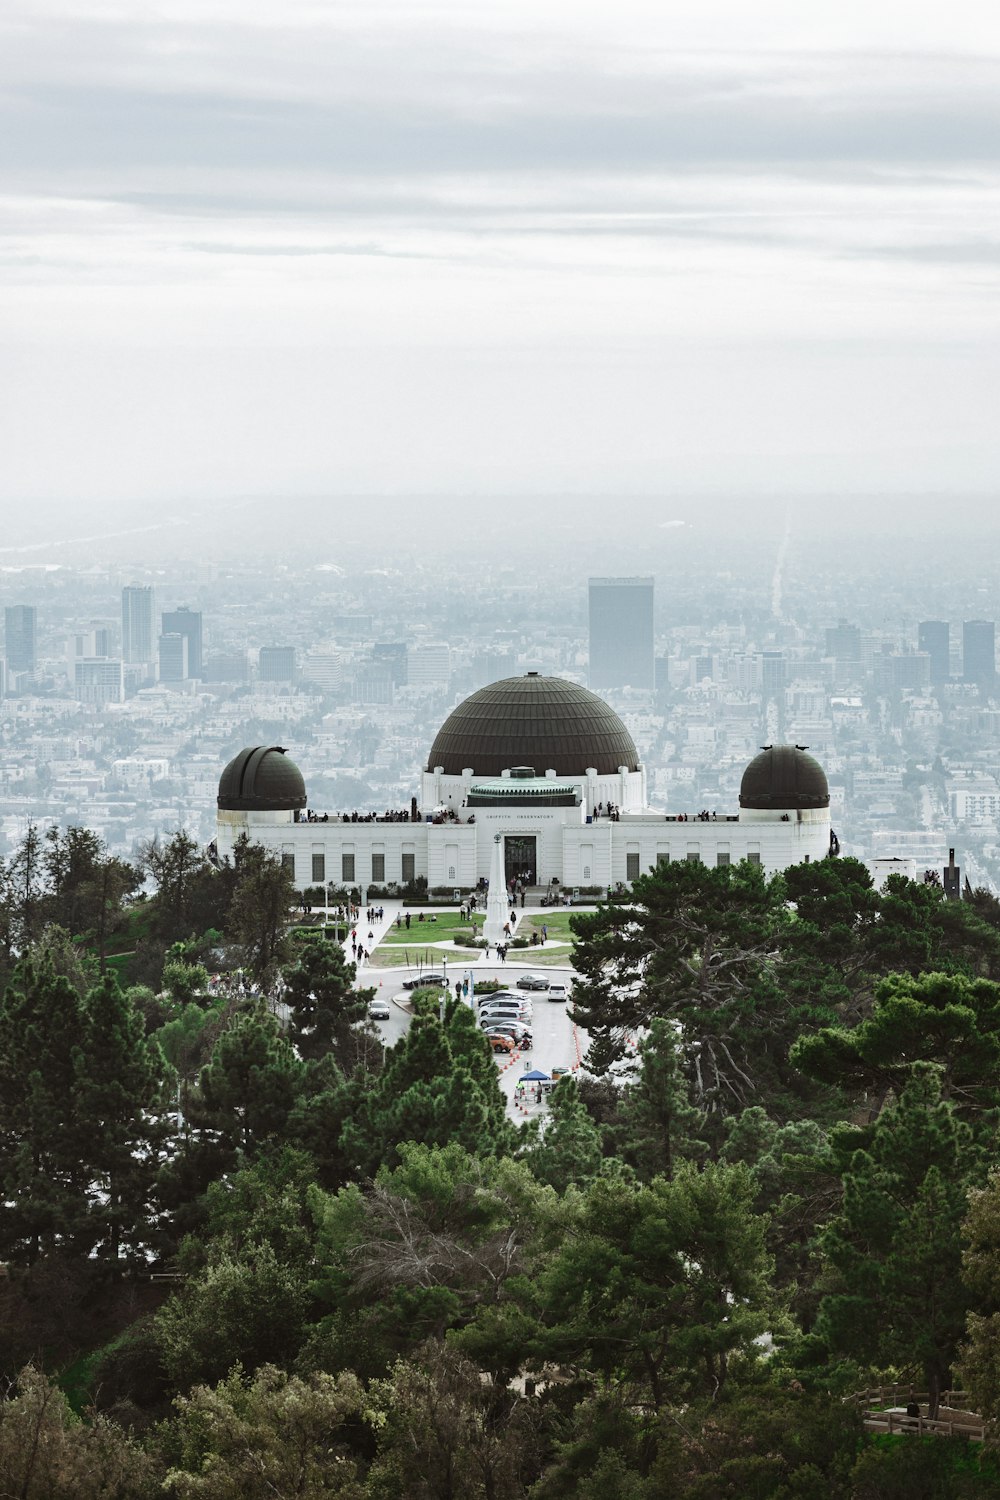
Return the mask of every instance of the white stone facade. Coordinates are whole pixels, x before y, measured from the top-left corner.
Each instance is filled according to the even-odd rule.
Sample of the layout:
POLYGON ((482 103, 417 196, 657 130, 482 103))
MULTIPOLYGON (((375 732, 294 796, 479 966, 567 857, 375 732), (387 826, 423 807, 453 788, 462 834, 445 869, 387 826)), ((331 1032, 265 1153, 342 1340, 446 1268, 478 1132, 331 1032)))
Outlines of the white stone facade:
POLYGON ((292 812, 218 811, 217 848, 220 859, 229 857, 240 834, 292 860, 296 887, 330 883, 366 888, 369 884, 404 883, 408 873, 426 877, 429 887, 470 889, 489 876, 494 834, 535 841, 534 885, 602 887, 627 882, 664 860, 697 859, 712 866, 751 858, 771 874, 795 864, 825 858, 831 849, 829 808, 742 809, 736 814, 703 821, 692 814, 685 818, 636 807, 635 783, 644 784, 644 772, 632 772, 620 777, 594 777, 595 803, 590 802, 591 786, 585 777, 586 795, 577 806, 534 806, 462 807, 476 778, 448 778, 425 772, 424 787, 435 790, 431 808, 453 806, 457 821, 452 820, 412 822, 296 821, 292 812), (587 807, 614 800, 614 791, 622 798, 619 818, 594 817, 587 807))

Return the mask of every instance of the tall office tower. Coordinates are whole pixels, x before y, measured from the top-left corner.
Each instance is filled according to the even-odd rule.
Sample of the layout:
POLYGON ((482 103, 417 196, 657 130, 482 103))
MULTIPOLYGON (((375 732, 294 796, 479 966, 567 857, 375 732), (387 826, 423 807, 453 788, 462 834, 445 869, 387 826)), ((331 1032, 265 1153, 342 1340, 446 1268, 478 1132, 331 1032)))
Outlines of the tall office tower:
POLYGON ((192 611, 185 606, 177 610, 163 613, 161 617, 161 630, 164 637, 176 634, 183 636, 187 642, 187 677, 202 679, 202 613, 192 611))
POLYGON ((161 683, 175 683, 183 681, 191 676, 189 669, 189 643, 187 637, 177 632, 169 632, 160 636, 158 644, 159 664, 159 679, 161 683))
POLYGON ((993 621, 966 621, 963 625, 963 676, 965 681, 976 683, 984 688, 993 688, 996 673, 995 652, 995 625, 993 621))
POLYGON ((945 621, 925 621, 918 624, 918 651, 927 653, 930 661, 930 681, 932 685, 948 682, 950 677, 950 624, 945 621))
POLYGON ((295 647, 261 647, 259 653, 259 680, 263 682, 292 682, 295 676, 295 647))
POLYGON ((784 691, 786 680, 786 660, 782 651, 765 651, 760 654, 760 684, 763 695, 768 698, 779 698, 784 691))
POLYGON ((37 665, 37 614, 35 606, 21 606, 5 607, 5 656, 10 673, 34 673, 37 665))
POLYGON ((650 577, 625 577, 621 578, 590 578, 589 583, 589 684, 592 689, 630 687, 638 689, 653 689, 655 685, 653 630, 654 579, 650 577))
POLYGON ((123 661, 128 664, 149 663, 155 661, 155 649, 154 619, 155 613, 154 592, 152 586, 128 586, 122 589, 122 647, 123 661))
POLYGON ((825 634, 825 656, 844 661, 857 662, 861 660, 861 629, 841 619, 836 627, 827 628, 825 634))

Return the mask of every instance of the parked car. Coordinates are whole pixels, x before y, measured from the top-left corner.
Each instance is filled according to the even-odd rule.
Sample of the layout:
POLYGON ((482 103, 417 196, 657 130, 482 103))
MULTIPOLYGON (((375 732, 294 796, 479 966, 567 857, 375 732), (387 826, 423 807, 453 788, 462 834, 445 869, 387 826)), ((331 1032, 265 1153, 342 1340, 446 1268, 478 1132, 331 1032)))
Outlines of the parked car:
POLYGON ((493 1023, 483 1028, 488 1038, 494 1035, 506 1035, 511 1037, 516 1041, 530 1045, 533 1040, 532 1033, 529 1027, 522 1023, 515 1021, 493 1023))
POLYGON ((549 989, 549 979, 546 975, 529 973, 520 977, 516 982, 516 989, 543 991, 549 989))
POLYGON ((477 1004, 480 1008, 493 1002, 505 1000, 516 1001, 520 1003, 524 1001, 524 996, 512 990, 502 990, 498 991, 477 993, 476 1000, 477 1004))
POLYGON ((551 1002, 562 1001, 568 1000, 569 995, 569 986, 562 982, 553 982, 548 985, 546 999, 551 1002))
POLYGON ((368 1013, 371 1018, 377 1020, 387 1020, 391 1018, 391 1012, 389 1002, 383 999, 375 999, 369 1003, 368 1013))
POLYGON ((425 973, 402 982, 402 988, 409 991, 426 987, 437 987, 442 988, 446 986, 448 982, 444 973, 425 973))
POLYGON ((518 1045, 513 1038, 500 1035, 496 1035, 489 1038, 492 1049, 495 1054, 504 1053, 509 1054, 517 1050, 518 1045))
POLYGON ((507 1019, 512 1018, 527 1021, 532 1020, 532 1011, 531 1007, 506 1004, 502 1004, 498 1006, 485 1007, 479 1014, 480 1023, 495 1019, 507 1019))
POLYGON ((564 1066, 556 1066, 551 1069, 551 1077, 553 1082, 558 1081, 559 1078, 566 1076, 570 1073, 570 1069, 564 1066))

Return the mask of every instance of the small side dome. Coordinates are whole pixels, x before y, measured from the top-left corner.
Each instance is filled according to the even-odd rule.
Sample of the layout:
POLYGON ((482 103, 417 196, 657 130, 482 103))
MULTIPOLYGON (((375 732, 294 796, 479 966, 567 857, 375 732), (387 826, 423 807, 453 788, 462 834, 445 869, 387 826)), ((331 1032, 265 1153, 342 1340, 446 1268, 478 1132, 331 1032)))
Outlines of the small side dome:
POLYGON ((245 747, 225 768, 220 779, 217 803, 220 810, 243 811, 288 811, 305 808, 307 801, 304 779, 299 769, 287 755, 283 747, 273 746, 245 747))
POLYGON ((799 745, 766 746, 748 765, 742 777, 739 801, 741 808, 761 810, 815 809, 829 807, 830 799, 827 777, 820 764, 799 745))

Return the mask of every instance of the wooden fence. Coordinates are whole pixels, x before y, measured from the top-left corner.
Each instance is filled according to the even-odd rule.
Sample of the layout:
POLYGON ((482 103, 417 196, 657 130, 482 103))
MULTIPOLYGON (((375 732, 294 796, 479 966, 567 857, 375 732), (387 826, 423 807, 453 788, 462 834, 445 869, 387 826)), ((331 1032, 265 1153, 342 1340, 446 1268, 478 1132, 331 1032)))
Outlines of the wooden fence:
POLYGON ((926 1409, 930 1394, 911 1385, 898 1384, 868 1389, 849 1398, 860 1408, 865 1429, 870 1432, 904 1435, 952 1437, 974 1442, 990 1441, 983 1417, 969 1409, 967 1392, 947 1391, 941 1394, 938 1417, 933 1420, 924 1415, 907 1415, 905 1411, 891 1409, 913 1404, 926 1409))

